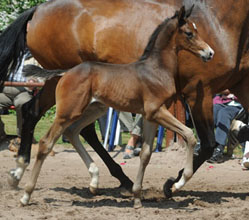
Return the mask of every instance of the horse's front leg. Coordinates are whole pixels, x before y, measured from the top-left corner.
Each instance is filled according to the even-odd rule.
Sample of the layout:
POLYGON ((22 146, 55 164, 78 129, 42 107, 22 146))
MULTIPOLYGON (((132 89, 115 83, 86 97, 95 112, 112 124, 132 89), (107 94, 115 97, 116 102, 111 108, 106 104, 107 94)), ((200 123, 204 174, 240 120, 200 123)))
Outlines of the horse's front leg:
POLYGON ((132 190, 134 194, 134 208, 138 208, 142 207, 141 198, 142 183, 143 181, 145 170, 150 160, 152 152, 153 144, 154 139, 156 132, 158 126, 154 123, 152 123, 146 120, 144 120, 143 131, 143 138, 144 140, 141 152, 140 153, 140 163, 138 173, 132 189, 132 190))
POLYGON ((18 151, 18 156, 16 160, 16 169, 11 169, 9 173, 8 180, 9 185, 16 189, 26 169, 30 162, 31 149, 34 131, 35 126, 45 112, 52 107, 55 103, 55 89, 57 84, 58 78, 54 78, 46 82, 42 90, 28 102, 23 105, 22 108, 23 120, 20 147, 18 151))
MULTIPOLYGON (((217 145, 215 140, 213 120, 213 112, 212 97, 211 95, 209 96, 205 96, 205 99, 194 102, 189 101, 188 103, 190 106, 199 138, 200 138, 201 143, 201 147, 199 153, 198 151, 198 155, 194 155, 193 164, 193 172, 195 173, 200 166, 208 159, 212 156, 214 149, 217 145)), ((173 178, 168 179, 164 185, 164 193, 167 198, 172 197, 172 191, 173 185, 181 179, 183 174, 185 171, 185 169, 181 169, 183 170, 180 170, 176 179, 171 179, 173 178)))

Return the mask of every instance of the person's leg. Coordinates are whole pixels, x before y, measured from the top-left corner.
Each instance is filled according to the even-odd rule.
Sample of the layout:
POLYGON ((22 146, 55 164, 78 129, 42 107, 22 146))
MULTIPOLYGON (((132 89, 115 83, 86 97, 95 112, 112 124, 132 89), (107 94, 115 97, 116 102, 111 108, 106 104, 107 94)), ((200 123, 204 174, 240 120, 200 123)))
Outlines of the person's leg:
POLYGON ((102 138, 103 143, 104 142, 106 130, 107 116, 107 114, 106 114, 102 116, 98 119, 98 121, 100 130, 102 138))
MULTIPOLYGON (((137 135, 133 135, 131 134, 131 136, 125 148, 123 159, 132 159, 130 158, 134 157, 134 149, 136 142, 138 138, 138 136, 137 135)), ((119 118, 121 122, 122 123, 123 123, 130 133, 131 133, 134 125, 132 114, 128 112, 120 112, 119 114, 119 118)))
POLYGON ((20 88, 20 93, 15 97, 14 101, 14 105, 16 109, 17 123, 17 136, 21 137, 22 120, 23 120, 22 117, 22 113, 21 109, 22 105, 32 99, 32 95, 27 91, 23 88, 20 88))
POLYGON ((214 150, 213 156, 208 160, 208 162, 213 163, 220 163, 224 161, 223 154, 225 145, 226 145, 227 136, 229 131, 232 119, 233 119, 238 112, 239 112, 240 108, 233 106, 223 106, 225 107, 219 109, 218 113, 216 115, 216 119, 215 123, 216 127, 215 136, 216 142, 219 144, 214 150))
MULTIPOLYGON (((6 108, 10 107, 13 103, 13 98, 16 94, 15 89, 14 89, 11 87, 4 87, 1 92, 0 95, 0 111, 3 112, 3 109, 6 108)), ((4 124, 0 116, 0 141, 4 139, 6 136, 5 130, 4 128, 4 124)))
POLYGON ((142 140, 143 124, 143 118, 141 114, 136 114, 135 122, 134 123, 134 127, 131 133, 132 136, 134 136, 134 143, 135 141, 134 145, 135 149, 134 150, 134 156, 138 156, 140 154, 142 145, 142 140))

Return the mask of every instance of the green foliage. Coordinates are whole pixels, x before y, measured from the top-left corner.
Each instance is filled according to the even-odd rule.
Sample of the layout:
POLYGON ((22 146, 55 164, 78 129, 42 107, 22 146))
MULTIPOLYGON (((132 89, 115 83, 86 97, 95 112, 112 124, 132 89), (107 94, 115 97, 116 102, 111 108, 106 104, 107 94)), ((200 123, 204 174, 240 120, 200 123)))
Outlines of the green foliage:
POLYGON ((40 4, 44 2, 46 2, 46 0, 21 0, 23 1, 17 0, 1 0, 0 3, 0 30, 2 30, 4 29, 24 11, 32 7, 40 4))
POLYGON ((43 119, 47 119, 51 121, 52 122, 54 120, 56 111, 56 106, 54 106, 48 110, 42 118, 43 119))

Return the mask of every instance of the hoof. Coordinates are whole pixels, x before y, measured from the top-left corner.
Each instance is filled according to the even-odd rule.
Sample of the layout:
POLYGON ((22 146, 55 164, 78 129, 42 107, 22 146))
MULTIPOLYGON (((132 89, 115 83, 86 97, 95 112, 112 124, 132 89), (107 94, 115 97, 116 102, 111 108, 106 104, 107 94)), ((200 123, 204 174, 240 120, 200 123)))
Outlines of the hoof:
POLYGON ((9 174, 7 180, 10 187, 14 189, 17 189, 18 185, 20 180, 19 180, 12 174, 12 170, 7 174, 9 174))
POLYGON ((127 190, 129 189, 122 187, 120 189, 120 194, 124 197, 129 197, 133 196, 132 189, 127 190))
POLYGON ((133 182, 129 180, 130 181, 125 181, 125 184, 124 182, 120 184, 119 188, 123 189, 121 188, 123 188, 129 191, 132 191, 133 183, 133 182))
POLYGON ((92 195, 97 195, 98 189, 98 188, 90 186, 89 189, 92 195))
POLYGON ((166 182, 163 187, 164 194, 166 198, 171 198, 172 196, 172 188, 175 182, 175 179, 171 177, 172 178, 169 178, 166 182))
POLYGON ((141 199, 139 198, 135 198, 134 201, 134 208, 137 209, 142 208, 142 206, 141 199))
POLYGON ((21 206, 25 206, 29 204, 30 197, 31 196, 27 193, 26 192, 20 200, 21 206))

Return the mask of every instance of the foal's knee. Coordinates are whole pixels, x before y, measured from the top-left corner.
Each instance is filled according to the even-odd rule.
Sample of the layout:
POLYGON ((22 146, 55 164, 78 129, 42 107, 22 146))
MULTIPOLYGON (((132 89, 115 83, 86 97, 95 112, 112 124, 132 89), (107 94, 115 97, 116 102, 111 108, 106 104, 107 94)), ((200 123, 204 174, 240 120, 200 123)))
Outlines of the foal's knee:
POLYGON ((186 141, 188 145, 188 146, 193 147, 195 147, 197 143, 197 141, 193 132, 189 127, 186 133, 186 141))

